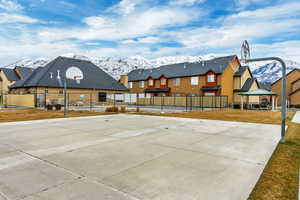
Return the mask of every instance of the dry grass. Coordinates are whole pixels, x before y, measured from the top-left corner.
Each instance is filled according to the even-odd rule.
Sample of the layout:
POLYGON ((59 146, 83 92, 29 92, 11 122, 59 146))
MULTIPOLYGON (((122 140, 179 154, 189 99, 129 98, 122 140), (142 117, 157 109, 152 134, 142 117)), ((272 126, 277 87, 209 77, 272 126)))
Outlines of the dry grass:
MULTIPOLYGON (((151 113, 141 113, 139 114, 153 115, 168 116, 173 117, 194 118, 202 119, 219 120, 231 121, 246 122, 257 123, 276 124, 280 124, 281 122, 281 112, 259 111, 246 110, 244 111, 231 109, 227 109, 225 110, 217 110, 195 111, 190 112, 170 113, 159 114, 151 113)), ((291 121, 293 114, 294 116, 294 112, 288 112, 287 115, 287 121, 291 121)))
MULTIPOLYGON (((48 111, 33 109, 29 109, 31 110, 4 110, 0 111, 0 122, 12 122, 19 121, 38 120, 45 119, 60 118, 64 118, 64 112, 62 111, 48 111)), ((87 116, 104 115, 109 113, 99 112, 79 111, 68 111, 68 113, 67 117, 76 117, 87 116)))
POLYGON ((300 155, 300 124, 290 123, 289 126, 286 137, 286 144, 279 144, 276 149, 268 163, 255 187, 250 196, 249 199, 254 200, 296 200, 298 196, 298 190, 300 155))

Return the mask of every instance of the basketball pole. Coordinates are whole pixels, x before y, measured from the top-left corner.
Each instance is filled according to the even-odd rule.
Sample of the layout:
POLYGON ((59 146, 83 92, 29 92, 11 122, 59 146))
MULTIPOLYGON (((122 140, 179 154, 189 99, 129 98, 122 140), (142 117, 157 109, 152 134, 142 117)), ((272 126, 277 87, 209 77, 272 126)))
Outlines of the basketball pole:
POLYGON ((281 138, 280 142, 283 143, 285 143, 285 135, 286 117, 286 79, 286 65, 284 61, 280 58, 276 57, 267 57, 265 58, 249 59, 245 59, 245 61, 246 63, 264 61, 278 61, 282 66, 282 81, 281 88, 282 92, 281 99, 281 138))
POLYGON ((286 94, 286 65, 283 59, 282 59, 278 57, 268 57, 262 58, 250 59, 250 48, 249 44, 247 40, 245 40, 242 45, 241 52, 241 59, 246 63, 256 62, 263 61, 276 61, 280 63, 282 67, 282 75, 281 94, 281 138, 280 142, 283 143, 285 143, 285 139, 286 113, 286 104, 287 106, 286 99, 287 99, 286 94))

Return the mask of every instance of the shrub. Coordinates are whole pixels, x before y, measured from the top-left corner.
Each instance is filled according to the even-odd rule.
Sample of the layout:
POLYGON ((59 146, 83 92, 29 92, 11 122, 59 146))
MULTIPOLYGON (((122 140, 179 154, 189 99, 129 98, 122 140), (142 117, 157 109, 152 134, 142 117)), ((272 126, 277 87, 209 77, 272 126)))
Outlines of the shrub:
POLYGON ((125 113, 126 111, 126 107, 125 106, 121 106, 120 111, 121 113, 125 113))
POLYGON ((115 106, 111 106, 113 107, 107 107, 105 111, 106 112, 119 112, 119 108, 115 106))
POLYGON ((140 108, 138 106, 136 109, 136 112, 140 112, 140 108))

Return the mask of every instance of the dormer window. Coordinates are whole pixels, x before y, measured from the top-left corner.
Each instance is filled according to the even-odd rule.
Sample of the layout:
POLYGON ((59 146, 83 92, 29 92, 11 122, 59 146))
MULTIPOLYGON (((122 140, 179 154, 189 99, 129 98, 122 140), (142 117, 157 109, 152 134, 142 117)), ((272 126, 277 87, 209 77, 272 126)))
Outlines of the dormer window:
POLYGON ((153 79, 149 79, 148 82, 149 87, 150 86, 154 86, 154 80, 153 79))
POLYGON ((162 77, 160 81, 162 86, 165 86, 167 83, 167 79, 163 77, 163 79, 162 77))
POLYGON ((207 81, 208 83, 212 83, 215 82, 215 74, 210 74, 208 75, 207 76, 207 81))

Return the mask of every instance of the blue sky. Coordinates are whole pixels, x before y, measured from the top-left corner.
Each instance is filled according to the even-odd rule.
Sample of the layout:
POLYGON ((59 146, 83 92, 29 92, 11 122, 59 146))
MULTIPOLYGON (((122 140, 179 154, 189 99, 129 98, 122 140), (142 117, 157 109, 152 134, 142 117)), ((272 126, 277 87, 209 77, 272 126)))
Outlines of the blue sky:
POLYGON ((39 0, 0 0, 0 65, 5 65, 23 58, 52 57, 69 53, 100 57, 111 56, 123 57, 132 56, 143 56, 150 59, 164 56, 218 54, 239 54, 242 41, 246 39, 250 42, 253 56, 280 56, 284 58, 300 62, 300 0, 294 0, 150 0, 39 0))

